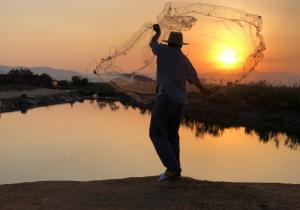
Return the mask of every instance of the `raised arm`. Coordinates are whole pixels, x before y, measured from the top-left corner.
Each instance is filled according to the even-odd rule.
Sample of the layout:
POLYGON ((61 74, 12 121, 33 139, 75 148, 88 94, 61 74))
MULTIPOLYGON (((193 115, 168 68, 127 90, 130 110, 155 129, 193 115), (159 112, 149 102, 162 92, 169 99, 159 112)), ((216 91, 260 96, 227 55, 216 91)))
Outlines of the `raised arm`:
POLYGON ((153 30, 156 32, 154 36, 152 37, 150 45, 153 43, 158 42, 158 40, 161 34, 161 30, 159 25, 158 24, 154 24, 153 26, 153 30))
POLYGON ((158 44, 158 40, 161 34, 160 26, 158 24, 154 24, 153 26, 153 30, 156 32, 154 36, 153 36, 151 40, 150 45, 151 48, 153 53, 156 55, 159 53, 160 49, 161 48, 159 42, 158 44))

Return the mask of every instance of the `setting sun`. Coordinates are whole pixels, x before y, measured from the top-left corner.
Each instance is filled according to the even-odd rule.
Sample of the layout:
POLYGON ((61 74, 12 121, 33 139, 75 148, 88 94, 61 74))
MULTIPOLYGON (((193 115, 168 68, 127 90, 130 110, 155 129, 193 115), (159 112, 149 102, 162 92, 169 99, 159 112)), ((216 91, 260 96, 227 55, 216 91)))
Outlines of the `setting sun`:
POLYGON ((237 62, 237 57, 236 52, 232 49, 224 49, 221 53, 219 57, 220 61, 225 64, 233 64, 237 62))

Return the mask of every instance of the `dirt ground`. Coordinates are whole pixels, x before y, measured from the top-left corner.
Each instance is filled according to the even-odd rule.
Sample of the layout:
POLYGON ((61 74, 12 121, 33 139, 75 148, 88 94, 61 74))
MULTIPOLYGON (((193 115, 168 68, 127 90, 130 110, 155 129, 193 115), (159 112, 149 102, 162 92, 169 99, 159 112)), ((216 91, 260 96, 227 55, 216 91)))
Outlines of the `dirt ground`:
POLYGON ((244 209, 281 209, 290 209, 295 210, 300 209, 300 185, 251 183, 231 183, 202 181, 184 177, 178 181, 172 181, 160 183, 157 182, 157 177, 143 177, 139 178, 131 178, 116 180, 94 181, 83 182, 67 181, 55 181, 0 185, 0 210, 7 210, 21 209, 32 210, 43 209, 52 210, 74 210, 123 209, 186 209, 190 210, 195 209, 211 209, 215 210, 222 209, 226 210, 235 209, 239 210, 244 209))

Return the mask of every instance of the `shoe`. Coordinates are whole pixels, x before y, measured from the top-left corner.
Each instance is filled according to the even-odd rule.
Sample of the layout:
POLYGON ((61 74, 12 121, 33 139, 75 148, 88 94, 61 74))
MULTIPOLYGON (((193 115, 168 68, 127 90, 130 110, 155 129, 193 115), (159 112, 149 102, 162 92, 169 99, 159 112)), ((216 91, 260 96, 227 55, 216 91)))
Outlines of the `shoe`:
POLYGON ((179 179, 181 178, 181 174, 180 173, 168 170, 164 173, 162 174, 161 174, 158 180, 160 182, 172 179, 174 180, 175 179, 179 179))

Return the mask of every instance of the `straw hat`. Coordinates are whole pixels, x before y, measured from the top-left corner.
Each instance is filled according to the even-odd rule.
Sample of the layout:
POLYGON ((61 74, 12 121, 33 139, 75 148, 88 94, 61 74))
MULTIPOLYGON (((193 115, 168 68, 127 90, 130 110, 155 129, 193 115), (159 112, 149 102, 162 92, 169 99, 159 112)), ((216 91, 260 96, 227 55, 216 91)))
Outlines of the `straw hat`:
POLYGON ((183 42, 183 34, 180 32, 170 32, 168 39, 169 40, 164 40, 162 41, 170 44, 183 45, 188 45, 188 43, 183 42))

